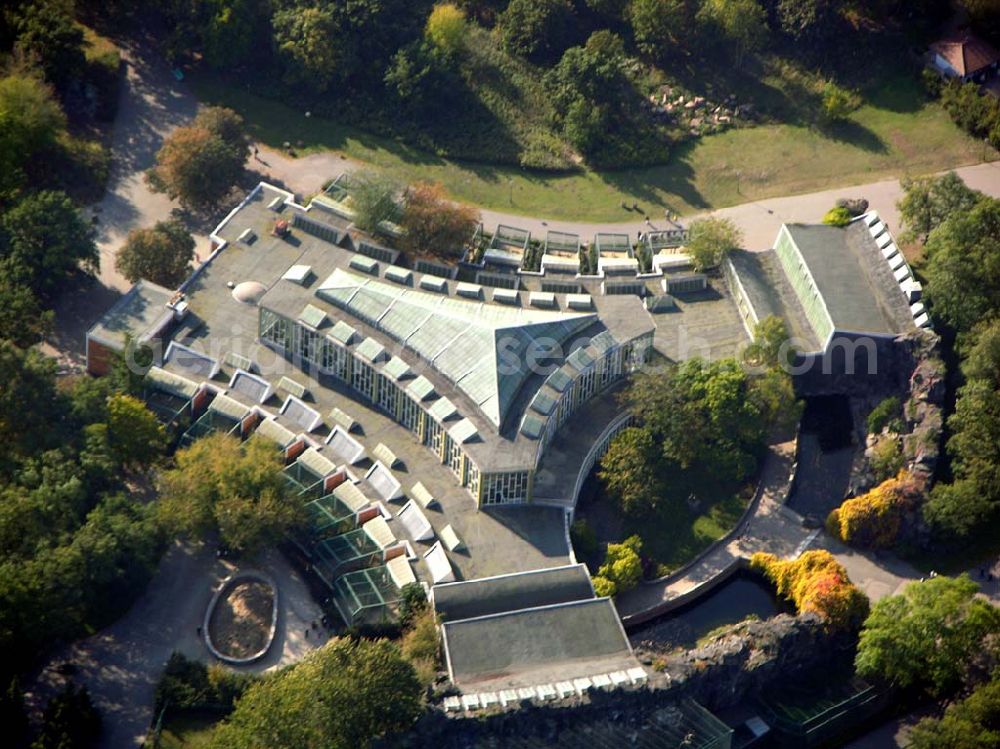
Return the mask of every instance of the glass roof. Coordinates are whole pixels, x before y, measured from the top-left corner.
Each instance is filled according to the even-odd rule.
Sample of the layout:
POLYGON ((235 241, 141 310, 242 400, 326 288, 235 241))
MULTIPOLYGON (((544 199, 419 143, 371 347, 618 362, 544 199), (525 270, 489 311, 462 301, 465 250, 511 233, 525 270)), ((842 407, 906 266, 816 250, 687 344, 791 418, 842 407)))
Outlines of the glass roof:
POLYGON ((375 327, 412 350, 426 360, 474 401, 493 424, 499 427, 513 403, 522 384, 531 374, 525 355, 529 347, 544 343, 556 346, 597 319, 595 315, 498 306, 470 300, 436 296, 412 289, 393 286, 337 268, 319 287, 317 296, 375 327))

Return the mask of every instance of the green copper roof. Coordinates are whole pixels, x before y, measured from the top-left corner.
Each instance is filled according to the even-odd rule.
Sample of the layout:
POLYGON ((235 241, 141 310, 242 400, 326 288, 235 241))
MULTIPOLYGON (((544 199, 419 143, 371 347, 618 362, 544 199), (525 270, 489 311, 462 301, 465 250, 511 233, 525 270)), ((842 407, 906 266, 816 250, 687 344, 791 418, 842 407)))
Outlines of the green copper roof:
POLYGON ((531 375, 526 354, 529 348, 541 344, 558 345, 597 319, 595 315, 500 306, 453 297, 445 297, 388 284, 337 268, 318 288, 317 296, 373 326, 415 352, 471 398, 493 424, 499 427, 512 405, 523 382, 531 375))

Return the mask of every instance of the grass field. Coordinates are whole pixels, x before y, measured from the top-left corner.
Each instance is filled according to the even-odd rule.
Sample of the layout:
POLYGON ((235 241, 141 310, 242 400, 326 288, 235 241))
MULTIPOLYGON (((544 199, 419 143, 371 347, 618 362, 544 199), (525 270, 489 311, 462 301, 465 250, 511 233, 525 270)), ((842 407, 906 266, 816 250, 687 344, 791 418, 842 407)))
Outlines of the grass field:
POLYGON ((656 564, 655 575, 662 576, 670 573, 690 561, 727 533, 735 526, 747 505, 745 498, 731 492, 721 492, 715 496, 725 497, 713 503, 705 503, 697 510, 691 511, 682 501, 667 511, 640 518, 626 518, 614 505, 594 476, 583 486, 576 516, 582 519, 595 531, 599 545, 599 558, 585 560, 594 570, 603 560, 604 544, 618 542, 636 533, 643 541, 642 556, 650 558, 656 564))
POLYGON ((405 183, 424 178, 441 182, 456 199, 498 211, 567 220, 606 222, 635 220, 635 213, 621 209, 621 203, 638 202, 650 215, 661 213, 664 206, 683 214, 770 197, 864 183, 894 176, 927 173, 998 157, 995 152, 961 132, 936 103, 928 102, 913 78, 901 73, 866 93, 868 102, 842 124, 826 131, 805 125, 775 124, 741 129, 710 135, 676 149, 667 165, 622 171, 553 173, 450 160, 328 120, 305 115, 280 103, 222 85, 217 81, 192 74, 189 81, 202 101, 230 106, 245 116, 254 139, 279 148, 285 141, 298 145, 300 154, 330 149, 384 169, 405 183))

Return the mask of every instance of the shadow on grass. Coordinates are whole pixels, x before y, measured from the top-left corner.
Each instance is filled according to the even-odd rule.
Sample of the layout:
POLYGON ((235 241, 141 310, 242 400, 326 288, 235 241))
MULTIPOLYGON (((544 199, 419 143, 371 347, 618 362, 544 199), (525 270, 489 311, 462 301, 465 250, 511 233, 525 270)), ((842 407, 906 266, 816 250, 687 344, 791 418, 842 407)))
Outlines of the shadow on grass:
POLYGON ((823 136, 831 140, 849 144, 873 154, 884 154, 888 152, 888 145, 882 137, 872 130, 853 120, 843 120, 836 122, 823 124, 818 129, 823 136))
POLYGON ((694 185, 695 171, 689 162, 697 142, 689 141, 673 147, 669 162, 665 165, 645 168, 616 171, 601 171, 596 173, 601 180, 615 189, 631 195, 657 206, 663 202, 663 193, 678 197, 694 209, 709 209, 710 204, 694 185))

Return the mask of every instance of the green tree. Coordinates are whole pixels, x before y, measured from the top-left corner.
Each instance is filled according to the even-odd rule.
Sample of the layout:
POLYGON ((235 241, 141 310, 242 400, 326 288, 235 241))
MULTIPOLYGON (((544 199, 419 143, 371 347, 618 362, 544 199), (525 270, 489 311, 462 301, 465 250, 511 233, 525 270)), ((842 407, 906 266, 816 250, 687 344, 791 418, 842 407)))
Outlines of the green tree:
POLYGON ((32 0, 13 13, 16 47, 29 58, 38 60, 46 79, 60 90, 65 91, 71 81, 81 78, 85 65, 84 42, 83 31, 73 17, 74 9, 72 0, 32 0))
POLYGON ((302 523, 304 511, 300 501, 291 493, 281 473, 282 464, 278 450, 262 438, 255 438, 244 443, 226 434, 213 434, 200 439, 175 453, 176 466, 160 473, 159 516, 168 530, 186 535, 200 535, 217 532, 225 546, 236 551, 249 554, 281 540, 287 532, 302 523))
POLYGON ((43 295, 53 294, 60 290, 68 277, 82 265, 87 271, 96 272, 99 266, 99 255, 95 242, 94 230, 64 193, 53 191, 44 191, 27 196, 0 218, 0 258, 5 257, 26 273, 25 281, 33 289, 43 295))
POLYGON ((718 27, 727 43, 731 45, 737 67, 742 65, 748 52, 759 50, 766 44, 768 35, 767 13, 757 0, 705 0, 699 12, 699 16, 718 27))
POLYGON ((101 718, 93 704, 86 687, 79 688, 72 684, 68 684, 50 700, 44 711, 41 729, 37 738, 31 745, 31 749, 89 749, 95 746, 101 732, 101 718))
POLYGON ((942 717, 925 717, 908 733, 909 749, 978 749, 991 746, 1000 746, 1000 672, 994 672, 991 680, 978 686, 964 699, 949 704, 942 717))
POLYGON ((52 149, 59 135, 65 131, 66 119, 50 88, 32 71, 15 69, 6 74, 0 74, 0 200, 8 200, 13 193, 24 185, 25 177, 24 169, 38 153, 52 149))
POLYGON ((498 27, 501 44, 507 51, 539 62, 553 60, 572 44, 578 32, 577 21, 572 4, 569 0, 511 0, 498 19, 498 27))
POLYGON ((950 483, 939 483, 934 486, 930 496, 923 508, 924 517, 935 533, 936 539, 947 538, 954 540, 964 540, 974 536, 980 530, 991 527, 990 523, 995 520, 998 507, 997 496, 985 493, 977 483, 970 479, 958 479, 950 483))
POLYGON ((790 366, 795 359, 796 351, 794 346, 791 342, 787 327, 783 319, 775 315, 769 315, 754 326, 753 340, 744 351, 744 360, 753 366, 770 369, 790 366))
POLYGON ((440 3, 435 5, 427 21, 425 29, 425 36, 441 53, 449 57, 454 57, 462 50, 467 32, 465 11, 451 3, 440 3))
POLYGON ((19 283, 17 279, 25 276, 26 271, 15 271, 10 263, 0 261, 0 339, 8 339, 21 348, 27 348, 41 341, 51 330, 54 317, 52 311, 44 309, 36 295, 29 286, 19 283))
POLYGON ((163 427, 143 402, 133 396, 118 394, 110 397, 107 404, 107 424, 110 445, 122 465, 135 469, 148 468, 166 451, 167 436, 163 427))
POLYGON ((685 34, 691 27, 690 5, 684 0, 631 0, 627 11, 636 45, 642 53, 653 60, 660 60, 669 55, 671 49, 678 49, 683 42, 685 34))
POLYGON ((319 5, 311 7, 298 7, 293 5, 277 11, 273 18, 275 41, 279 53, 285 61, 287 78, 291 81, 306 85, 319 92, 324 92, 336 79, 344 77, 342 54, 343 47, 337 43, 338 29, 332 5, 319 5))
POLYGON ((437 183, 418 182, 406 189, 400 225, 404 232, 400 242, 401 246, 409 252, 422 255, 434 255, 450 261, 459 260, 466 244, 471 238, 481 219, 479 212, 471 206, 453 203, 446 198, 443 187, 437 183))
POLYGON ((195 242, 193 237, 178 220, 160 221, 151 229, 137 229, 130 232, 125 242, 119 249, 116 256, 116 269, 128 280, 133 283, 145 279, 169 288, 175 288, 187 277, 190 264, 194 258, 195 242))
POLYGON ((625 49, 621 38, 606 30, 593 33, 584 46, 572 47, 566 50, 559 62, 545 77, 546 85, 552 96, 556 119, 567 138, 581 153, 590 154, 606 148, 609 139, 619 129, 630 107, 629 96, 634 90, 624 71, 625 49))
POLYGON ((412 666, 402 658, 398 648, 388 641, 336 639, 331 641, 292 667, 253 684, 238 702, 232 714, 213 734, 208 746, 220 749, 253 749, 266 746, 270 749, 301 749, 305 747, 368 747, 379 737, 409 728, 420 714, 422 687, 412 666))
POLYGON ((21 747, 27 736, 29 725, 27 710, 24 701, 24 696, 17 679, 12 677, 6 690, 0 693, 0 725, 4 726, 4 731, 11 746, 16 747, 21 747))
POLYGON ((961 333, 970 331, 977 323, 1000 312, 1000 200, 982 199, 969 210, 953 214, 932 231, 926 242, 926 292, 936 317, 946 322, 961 333))
POLYGON ((397 197, 401 191, 399 185, 387 175, 370 170, 362 170, 351 175, 350 184, 350 193, 351 207, 355 214, 354 221, 359 228, 368 232, 377 233, 381 224, 386 221, 394 222, 399 220, 401 212, 397 197))
POLYGON ((242 117, 231 109, 219 106, 209 106, 200 108, 193 122, 193 126, 203 128, 219 138, 237 154, 247 155, 249 147, 249 141, 244 122, 242 117))
POLYGON ((962 364, 962 372, 968 380, 984 380, 989 382, 995 387, 1000 388, 1000 318, 986 321, 976 326, 971 335, 972 343, 965 355, 962 364))
POLYGON ((57 435, 52 426, 58 423, 59 398, 55 386, 55 361, 44 356, 34 349, 20 349, 10 341, 0 340, 0 381, 5 384, 0 390, 0 444, 5 446, 0 458, 0 467, 7 461, 52 446, 57 435), (31 405, 30 411, 25 409, 26 403, 31 405))
POLYGON ((999 643, 986 637, 1000 631, 1000 611, 985 600, 976 597, 979 588, 966 574, 956 578, 939 576, 920 582, 909 583, 900 594, 883 598, 874 605, 861 631, 855 663, 858 673, 867 678, 878 678, 903 688, 923 686, 936 695, 947 694, 962 682, 967 668, 986 650, 996 650, 999 643))
POLYGON ((598 476, 610 496, 615 498, 624 513, 633 516, 639 516, 657 509, 664 494, 660 461, 660 449, 650 429, 641 427, 631 427, 623 430, 612 440, 605 455, 601 457, 598 476))
POLYGON ((962 179, 954 172, 949 172, 943 175, 914 178, 905 177, 900 181, 904 194, 897 204, 900 215, 901 223, 905 230, 899 239, 904 242, 917 241, 925 241, 931 232, 951 216, 969 211, 984 197, 981 192, 968 188, 962 179))
POLYGON ((689 237, 686 248, 696 270, 704 270, 718 266, 729 252, 740 247, 743 241, 742 233, 731 219, 712 217, 693 221, 689 228, 689 237))
POLYGON ((268 3, 264 0, 208 0, 204 9, 207 18, 203 26, 203 43, 205 60, 213 67, 225 70, 245 64, 253 58, 261 41, 265 42, 270 20, 268 3))

